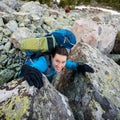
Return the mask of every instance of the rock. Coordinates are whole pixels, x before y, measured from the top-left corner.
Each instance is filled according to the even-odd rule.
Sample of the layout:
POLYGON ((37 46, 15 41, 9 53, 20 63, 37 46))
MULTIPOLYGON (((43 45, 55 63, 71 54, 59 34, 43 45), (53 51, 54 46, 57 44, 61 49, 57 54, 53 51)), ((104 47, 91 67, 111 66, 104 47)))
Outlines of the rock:
POLYGON ((10 14, 16 11, 14 10, 4 3, 5 2, 0 1, 0 8, 2 12, 5 12, 10 14))
POLYGON ((5 28, 4 30, 3 28, 3 34, 6 36, 10 36, 11 35, 11 31, 9 29, 5 28))
POLYGON ((100 120, 104 120, 108 119, 111 120, 116 119, 120 119, 120 115, 119 117, 120 111, 120 93, 119 95, 120 87, 119 88, 120 80, 120 66, 116 64, 113 60, 109 58, 105 55, 101 53, 98 49, 93 48, 89 45, 84 43, 83 44, 79 43, 72 49, 70 58, 73 60, 77 62, 79 61, 83 61, 88 64, 93 68, 94 68, 95 73, 86 73, 86 78, 79 73, 76 73, 72 71, 65 69, 62 74, 61 72, 60 81, 56 85, 56 89, 60 91, 63 94, 68 97, 70 105, 73 111, 74 111, 75 119, 79 120, 88 119, 93 120, 91 119, 100 120))
POLYGON ((0 58, 0 64, 4 66, 4 62, 7 58, 7 55, 1 55, 0 58))
POLYGON ((11 40, 9 40, 13 43, 14 47, 20 49, 20 43, 23 39, 27 38, 32 37, 32 34, 28 28, 22 27, 24 28, 19 28, 14 32, 13 33, 11 36, 11 40))
POLYGON ((9 30, 13 32, 18 28, 18 25, 16 21, 12 20, 13 21, 8 22, 6 25, 9 30))
POLYGON ((19 11, 21 6, 24 4, 24 1, 20 1, 16 0, 18 1, 14 0, 3 0, 6 5, 13 9, 17 11, 19 11))
POLYGON ((108 57, 109 57, 115 61, 119 66, 120 64, 120 54, 109 54, 108 57))
POLYGON ((112 52, 113 53, 120 54, 120 30, 117 34, 114 46, 112 52))
POLYGON ((0 112, 0 118, 3 119, 24 119, 41 120, 39 119, 45 120, 49 120, 47 119, 54 120, 75 120, 72 112, 68 104, 68 99, 63 95, 56 90, 48 81, 45 76, 43 76, 44 86, 39 90, 35 90, 37 89, 33 87, 29 87, 26 81, 24 81, 21 79, 14 80, 6 85, 0 87, 0 112))
POLYGON ((109 54, 112 50, 114 46, 115 40, 116 34, 117 36, 117 31, 115 27, 112 26, 114 25, 109 25, 102 23, 98 22, 97 24, 97 21, 87 20, 81 19, 83 20, 78 20, 74 23, 73 27, 73 31, 78 41, 84 42, 87 43, 92 46, 98 48, 101 52, 105 54, 109 54), (110 33, 112 34, 109 34, 110 33))
POLYGON ((11 47, 11 42, 10 41, 6 43, 4 47, 4 49, 6 52, 10 52, 9 51, 11 47))
POLYGON ((13 70, 5 69, 1 71, 0 72, 0 86, 9 81, 11 80, 9 79, 12 79, 15 73, 13 70))
POLYGON ((3 20, 4 19, 0 18, 0 27, 4 25, 3 20))
POLYGON ((42 16, 43 15, 42 10, 43 12, 43 8, 41 7, 39 2, 35 2, 31 1, 32 2, 28 2, 22 5, 20 11, 20 12, 24 12, 28 13, 29 12, 31 14, 38 14, 36 15, 42 16))

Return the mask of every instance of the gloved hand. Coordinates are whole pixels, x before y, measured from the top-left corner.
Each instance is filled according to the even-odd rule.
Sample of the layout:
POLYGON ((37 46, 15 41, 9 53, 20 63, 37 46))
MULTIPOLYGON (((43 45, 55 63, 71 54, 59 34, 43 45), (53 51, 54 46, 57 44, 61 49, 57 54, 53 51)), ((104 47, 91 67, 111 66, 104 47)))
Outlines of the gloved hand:
POLYGON ((78 62, 77 71, 80 72, 86 77, 86 73, 85 75, 86 72, 94 73, 94 69, 88 65, 86 64, 79 64, 78 62))
POLYGON ((37 69, 32 67, 28 65, 23 65, 21 69, 21 74, 31 87, 32 86, 34 85, 36 88, 40 89, 43 85, 42 75, 37 69))

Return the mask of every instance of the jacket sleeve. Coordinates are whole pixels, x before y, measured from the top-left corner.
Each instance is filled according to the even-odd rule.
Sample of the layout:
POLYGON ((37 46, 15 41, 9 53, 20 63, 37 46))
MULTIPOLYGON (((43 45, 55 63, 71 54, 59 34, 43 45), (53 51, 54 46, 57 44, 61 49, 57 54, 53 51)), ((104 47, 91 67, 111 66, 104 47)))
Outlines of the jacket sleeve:
POLYGON ((48 68, 48 65, 46 60, 44 56, 41 56, 41 57, 33 59, 32 62, 29 58, 28 62, 27 60, 25 64, 29 64, 28 65, 37 69, 41 72, 45 72, 48 68))
POLYGON ((65 67, 73 70, 77 70, 78 63, 74 62, 70 60, 67 60, 66 63, 65 67))

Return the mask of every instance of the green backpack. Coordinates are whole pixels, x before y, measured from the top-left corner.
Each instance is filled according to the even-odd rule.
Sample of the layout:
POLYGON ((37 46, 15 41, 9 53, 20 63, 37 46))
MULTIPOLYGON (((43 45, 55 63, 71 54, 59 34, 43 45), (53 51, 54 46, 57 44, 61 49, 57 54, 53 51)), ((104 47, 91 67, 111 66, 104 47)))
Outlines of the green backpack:
POLYGON ((25 51, 28 50, 34 52, 39 52, 37 51, 42 52, 51 51, 56 45, 56 41, 53 35, 49 35, 47 36, 36 38, 27 38, 22 40, 20 44, 20 49, 25 51))
POLYGON ((65 29, 59 29, 61 30, 56 30, 48 34, 43 37, 29 38, 22 40, 22 42, 20 44, 20 49, 26 51, 46 53, 50 53, 53 48, 55 48, 56 44, 58 46, 64 46, 66 49, 71 50, 71 49, 76 43, 76 38, 73 32, 69 30, 65 29))

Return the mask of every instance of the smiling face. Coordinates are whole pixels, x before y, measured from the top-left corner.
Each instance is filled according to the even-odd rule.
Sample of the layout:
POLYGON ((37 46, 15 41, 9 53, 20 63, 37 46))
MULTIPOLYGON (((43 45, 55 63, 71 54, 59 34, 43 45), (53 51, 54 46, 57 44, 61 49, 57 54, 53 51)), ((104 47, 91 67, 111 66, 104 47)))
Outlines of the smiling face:
POLYGON ((54 58, 53 56, 52 59, 52 63, 54 67, 54 69, 58 72, 60 72, 64 67, 66 63, 67 57, 66 55, 55 54, 54 58))

